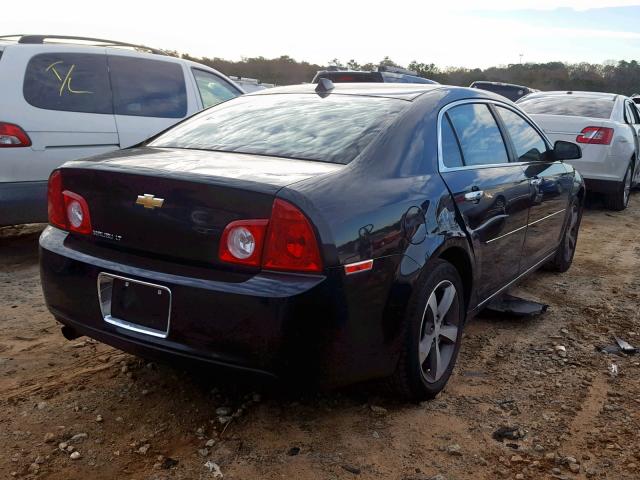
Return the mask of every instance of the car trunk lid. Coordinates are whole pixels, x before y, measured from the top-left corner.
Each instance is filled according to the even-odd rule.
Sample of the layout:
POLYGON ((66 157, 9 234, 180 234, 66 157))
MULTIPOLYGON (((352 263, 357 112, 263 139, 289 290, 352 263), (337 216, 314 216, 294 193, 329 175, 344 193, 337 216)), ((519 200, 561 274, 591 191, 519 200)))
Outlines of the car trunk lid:
POLYGON ((218 258, 219 241, 226 224, 239 219, 269 219, 274 197, 282 187, 315 176, 330 173, 343 167, 336 164, 221 152, 142 148, 113 154, 108 157, 67 163, 62 170, 64 188, 82 195, 89 205, 93 233, 87 238, 91 241, 109 244, 115 247, 184 261, 220 265, 218 258))

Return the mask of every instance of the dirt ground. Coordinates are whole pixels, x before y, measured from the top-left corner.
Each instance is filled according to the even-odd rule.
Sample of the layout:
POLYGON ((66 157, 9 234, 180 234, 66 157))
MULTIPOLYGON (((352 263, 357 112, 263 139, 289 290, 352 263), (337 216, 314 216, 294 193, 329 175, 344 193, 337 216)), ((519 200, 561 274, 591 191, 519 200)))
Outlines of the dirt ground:
POLYGON ((86 338, 66 342, 44 305, 39 284, 37 250, 38 228, 0 229, 0 478, 93 479, 302 479, 480 480, 501 479, 640 479, 640 355, 603 354, 595 347, 612 344, 614 334, 640 347, 640 194, 635 194, 627 211, 613 214, 596 206, 585 211, 574 267, 566 274, 536 273, 512 292, 550 304, 548 313, 532 319, 479 318, 468 324, 458 365, 448 387, 436 400, 418 405, 397 402, 370 389, 355 388, 345 392, 302 394, 276 388, 247 389, 202 373, 187 372, 146 362, 86 338), (501 427, 511 427, 509 438, 498 441, 492 435, 501 427))

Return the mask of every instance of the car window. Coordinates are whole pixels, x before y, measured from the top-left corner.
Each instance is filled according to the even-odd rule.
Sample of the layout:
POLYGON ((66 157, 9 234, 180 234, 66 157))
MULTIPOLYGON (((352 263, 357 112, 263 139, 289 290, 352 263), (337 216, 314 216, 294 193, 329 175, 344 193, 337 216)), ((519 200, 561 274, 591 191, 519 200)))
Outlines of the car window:
POLYGON ((87 113, 112 114, 113 110, 113 103, 106 56, 97 54, 59 53, 38 54, 31 58, 26 68, 23 86, 23 94, 26 101, 35 107, 52 110, 87 113))
POLYGON ((241 92, 224 80, 216 75, 199 69, 192 69, 192 70, 204 108, 208 108, 235 97, 241 94, 241 92))
POLYGON ((216 106, 166 132, 149 144, 154 147, 180 148, 224 151, 322 161, 346 164, 355 158, 409 103, 399 99, 345 95, 333 95, 323 98, 315 94, 259 94, 247 96, 241 96, 216 106))
POLYGON ((463 166, 463 161, 462 156, 456 135, 451 126, 451 124, 447 114, 446 113, 442 119, 441 126, 442 154, 442 159, 445 166, 450 168, 463 166))
POLYGON ((630 124, 636 124, 640 123, 640 118, 638 117, 638 113, 633 103, 625 101, 625 121, 630 124))
POLYGON ((120 115, 168 118, 181 118, 186 116, 187 110, 186 89, 182 66, 173 62, 152 60, 142 58, 111 55, 108 59, 114 99, 114 113, 120 115))
POLYGON ((527 114, 549 114, 554 115, 577 116, 596 118, 610 118, 614 105, 614 98, 581 97, 571 94, 572 95, 527 96, 518 102, 518 106, 522 108, 527 114))
POLYGON ((507 163, 508 157, 505 145, 501 134, 493 115, 486 104, 464 104, 450 109, 448 113, 450 120, 460 142, 465 166, 507 163))
POLYGON ((528 89, 519 86, 492 84, 478 83, 473 85, 473 88, 475 88, 493 92, 515 101, 522 97, 528 93, 528 89))
POLYGON ((497 106, 496 108, 504 124, 513 144, 519 161, 524 162, 539 161, 544 160, 547 149, 546 143, 541 136, 524 118, 512 111, 503 107, 497 106))

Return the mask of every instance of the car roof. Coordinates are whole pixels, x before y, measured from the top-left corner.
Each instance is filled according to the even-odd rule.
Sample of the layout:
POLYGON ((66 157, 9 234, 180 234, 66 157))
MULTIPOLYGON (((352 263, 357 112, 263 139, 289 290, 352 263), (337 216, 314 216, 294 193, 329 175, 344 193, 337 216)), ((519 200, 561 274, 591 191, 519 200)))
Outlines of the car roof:
MULTIPOLYGON (((443 85, 435 84, 384 83, 343 83, 335 82, 330 94, 350 95, 359 96, 370 96, 394 98, 406 100, 412 100, 425 93, 440 89, 443 85)), ((249 95, 297 94, 314 94, 318 84, 300 84, 297 85, 277 87, 248 94, 249 95)))

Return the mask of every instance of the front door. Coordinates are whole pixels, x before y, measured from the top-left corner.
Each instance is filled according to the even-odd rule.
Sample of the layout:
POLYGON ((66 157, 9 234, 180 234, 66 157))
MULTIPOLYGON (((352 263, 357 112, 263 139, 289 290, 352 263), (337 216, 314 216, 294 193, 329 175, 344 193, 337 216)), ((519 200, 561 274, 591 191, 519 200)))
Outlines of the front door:
POLYGON ((507 148, 489 103, 470 103, 453 106, 441 116, 441 174, 454 198, 472 241, 476 259, 476 282, 479 302, 484 300, 517 276, 520 270, 520 259, 527 223, 530 186, 521 166, 510 162, 507 148))
POLYGON ((529 217, 522 257, 521 272, 525 271, 535 265, 554 252, 558 246, 563 232, 570 193, 573 185, 572 175, 561 161, 553 161, 550 147, 538 131, 525 118, 515 111, 503 106, 495 106, 504 128, 515 160, 521 164, 529 186, 528 204, 529 208, 529 217))

